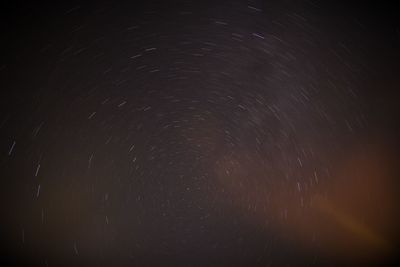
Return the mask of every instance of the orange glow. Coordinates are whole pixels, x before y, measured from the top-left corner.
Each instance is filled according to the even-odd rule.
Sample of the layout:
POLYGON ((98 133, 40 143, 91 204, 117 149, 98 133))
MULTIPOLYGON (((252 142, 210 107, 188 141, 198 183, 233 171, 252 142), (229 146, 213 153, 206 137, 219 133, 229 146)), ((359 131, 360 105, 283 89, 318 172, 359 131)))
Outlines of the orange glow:
POLYGON ((233 157, 225 157, 218 162, 216 171, 222 186, 231 194, 240 213, 252 205, 257 206, 251 223, 263 224, 267 221, 269 230, 278 231, 289 242, 299 242, 311 251, 318 247, 324 255, 340 260, 361 261, 379 260, 393 253, 394 245, 390 238, 397 230, 397 223, 399 219, 396 212, 396 196, 392 157, 389 151, 382 146, 370 146, 359 148, 353 148, 337 162, 332 179, 328 181, 317 183, 300 193, 286 189, 291 187, 296 188, 296 184, 292 182, 281 182, 271 179, 262 179, 263 172, 250 164, 233 157), (265 187, 258 184, 260 180, 266 181, 265 187))

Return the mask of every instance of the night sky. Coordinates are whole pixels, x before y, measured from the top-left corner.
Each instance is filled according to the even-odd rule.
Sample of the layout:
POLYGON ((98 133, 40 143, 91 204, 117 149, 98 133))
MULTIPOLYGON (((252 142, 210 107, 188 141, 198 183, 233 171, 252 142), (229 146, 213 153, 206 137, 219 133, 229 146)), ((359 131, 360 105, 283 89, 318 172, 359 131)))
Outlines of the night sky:
POLYGON ((25 5, 11 1, 1 3, 0 96, 0 253, 2 262, 43 266, 77 265, 96 266, 316 266, 395 264, 399 246, 400 142, 400 25, 395 7, 360 1, 190 1, 73 2, 25 5))

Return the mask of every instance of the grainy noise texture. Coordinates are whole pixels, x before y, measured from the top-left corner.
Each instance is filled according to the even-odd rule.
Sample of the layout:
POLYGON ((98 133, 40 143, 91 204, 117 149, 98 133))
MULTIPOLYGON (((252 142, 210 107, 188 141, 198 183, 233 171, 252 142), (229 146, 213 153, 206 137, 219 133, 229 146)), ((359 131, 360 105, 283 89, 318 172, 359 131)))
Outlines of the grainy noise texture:
POLYGON ((10 1, 1 3, 0 102, 0 253, 2 265, 55 266, 352 266, 396 265, 399 251, 400 155, 399 151, 400 99, 400 30, 396 8, 387 3, 358 1, 241 1, 181 1, 92 1, 72 1, 26 4, 10 1))

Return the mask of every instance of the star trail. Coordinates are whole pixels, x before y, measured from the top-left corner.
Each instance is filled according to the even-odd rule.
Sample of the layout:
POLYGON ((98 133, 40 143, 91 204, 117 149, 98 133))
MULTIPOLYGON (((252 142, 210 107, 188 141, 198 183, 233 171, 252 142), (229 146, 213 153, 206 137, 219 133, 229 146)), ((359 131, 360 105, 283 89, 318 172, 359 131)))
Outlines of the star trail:
POLYGON ((399 236, 399 94, 400 30, 393 7, 367 3, 326 1, 181 1, 72 2, 30 5, 9 2, 0 9, 3 17, 0 71, 0 89, 1 260, 6 264, 50 266, 317 266, 396 264, 399 236))

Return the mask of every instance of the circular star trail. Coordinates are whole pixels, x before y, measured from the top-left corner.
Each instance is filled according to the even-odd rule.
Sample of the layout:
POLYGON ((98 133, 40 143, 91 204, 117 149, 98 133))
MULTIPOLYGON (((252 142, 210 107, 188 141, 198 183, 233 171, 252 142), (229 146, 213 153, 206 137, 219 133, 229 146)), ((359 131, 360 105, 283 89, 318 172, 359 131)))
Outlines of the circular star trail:
POLYGON ((184 266, 282 266, 393 263, 398 247, 399 106, 398 101, 399 28, 390 6, 311 1, 151 1, 144 3, 73 3, 25 6, 9 3, 2 11, 6 22, 2 26, 3 38, 0 66, 0 103, 1 255, 4 262, 33 265, 184 266))

